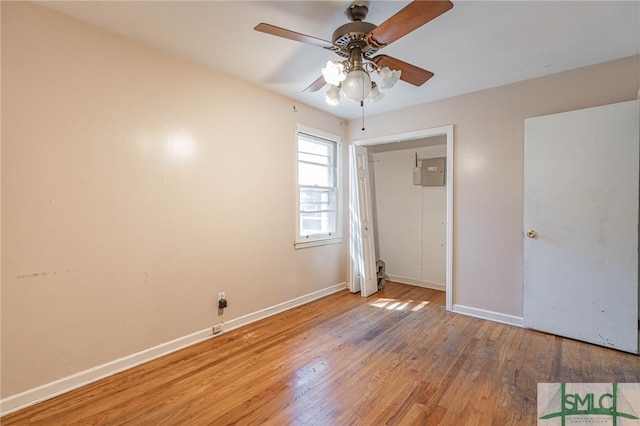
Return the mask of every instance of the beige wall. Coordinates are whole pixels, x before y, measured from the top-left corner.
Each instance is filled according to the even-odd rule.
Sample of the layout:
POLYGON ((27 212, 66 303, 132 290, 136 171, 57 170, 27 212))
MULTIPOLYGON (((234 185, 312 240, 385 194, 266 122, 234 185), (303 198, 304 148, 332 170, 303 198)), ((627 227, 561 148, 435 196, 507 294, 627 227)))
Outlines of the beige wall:
POLYGON ((523 124, 525 118, 635 99, 640 85, 640 56, 620 60, 429 103, 366 119, 366 131, 362 132, 359 119, 350 123, 350 138, 357 140, 452 124, 455 125, 454 161, 454 260, 453 268, 454 304, 520 317, 523 313, 523 124))
POLYGON ((207 328, 220 321, 215 303, 217 292, 225 291, 230 304, 223 318, 228 320, 347 281, 347 243, 294 251, 294 126, 296 122, 341 135, 340 119, 299 104, 295 113, 292 101, 230 77, 146 48, 28 2, 2 2, 2 398, 77 372, 207 328))

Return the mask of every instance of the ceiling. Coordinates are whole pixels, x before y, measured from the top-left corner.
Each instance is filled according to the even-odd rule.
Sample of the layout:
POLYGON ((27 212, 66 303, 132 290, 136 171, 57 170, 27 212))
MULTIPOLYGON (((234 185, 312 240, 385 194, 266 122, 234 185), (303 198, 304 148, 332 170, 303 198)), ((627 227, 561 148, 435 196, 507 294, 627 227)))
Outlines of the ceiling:
MULTIPOLYGON (((365 105, 366 114, 370 115, 624 57, 640 54, 640 1, 459 1, 453 0, 453 9, 379 51, 433 72, 436 76, 419 88, 402 81, 388 91, 380 102, 365 105)), ((330 41, 334 29, 348 21, 344 13, 350 1, 147 1, 67 1, 38 3, 151 47, 228 74, 346 119, 358 118, 362 113, 358 104, 344 100, 336 107, 324 102, 325 88, 315 93, 302 93, 304 89, 320 76, 320 70, 328 60, 343 60, 331 51, 254 31, 254 25, 264 22, 330 41)), ((408 1, 355 1, 369 6, 368 21, 378 25, 406 5, 408 1)))

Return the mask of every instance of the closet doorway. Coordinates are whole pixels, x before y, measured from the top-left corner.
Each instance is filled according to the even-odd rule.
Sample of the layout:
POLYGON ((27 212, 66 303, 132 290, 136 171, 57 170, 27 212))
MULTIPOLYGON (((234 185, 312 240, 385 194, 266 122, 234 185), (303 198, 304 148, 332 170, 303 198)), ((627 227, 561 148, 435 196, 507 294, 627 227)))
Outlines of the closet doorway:
MULTIPOLYGON (((446 291, 446 309, 451 311, 453 303, 453 282, 452 278, 453 252, 453 125, 354 141, 357 150, 367 149, 369 185, 354 185, 350 196, 351 211, 357 211, 357 199, 365 198, 371 201, 376 260, 384 260, 387 275, 394 281, 446 291), (438 173, 444 174, 443 185, 423 185, 426 174, 432 176, 438 173), (430 160, 435 158, 443 158, 444 171, 430 160), (368 193, 363 198, 362 188, 367 188, 368 193)), ((363 263, 359 264, 352 259, 362 259, 362 253, 353 252, 363 245, 351 244, 351 292, 361 291, 356 284, 362 275, 363 263)), ((352 223, 358 227, 358 217, 351 217, 352 223)), ((363 266, 375 269, 375 264, 363 266)), ((351 176, 355 176, 355 170, 351 170, 351 176)), ((353 161, 350 167, 356 167, 353 161)))

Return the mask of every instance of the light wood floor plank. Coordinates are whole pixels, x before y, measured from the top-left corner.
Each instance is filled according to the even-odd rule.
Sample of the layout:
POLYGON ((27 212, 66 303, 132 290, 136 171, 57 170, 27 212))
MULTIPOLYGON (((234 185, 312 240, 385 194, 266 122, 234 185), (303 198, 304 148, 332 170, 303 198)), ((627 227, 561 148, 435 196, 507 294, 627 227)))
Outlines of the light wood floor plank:
POLYGON ((386 289, 366 299, 344 291, 233 331, 1 418, 2 425, 226 425, 528 425, 536 424, 536 395, 538 382, 640 382, 640 357, 542 333, 446 312, 442 307, 445 301, 443 292, 388 282, 386 289))

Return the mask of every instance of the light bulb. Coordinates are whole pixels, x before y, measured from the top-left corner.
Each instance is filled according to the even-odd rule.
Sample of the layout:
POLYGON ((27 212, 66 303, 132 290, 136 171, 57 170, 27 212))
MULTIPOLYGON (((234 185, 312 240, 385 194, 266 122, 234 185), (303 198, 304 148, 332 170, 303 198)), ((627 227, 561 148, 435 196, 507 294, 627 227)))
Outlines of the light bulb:
POLYGON ((369 94, 371 90, 371 80, 367 72, 361 69, 355 69, 350 71, 342 84, 342 88, 345 96, 351 101, 358 102, 366 98, 369 94))

